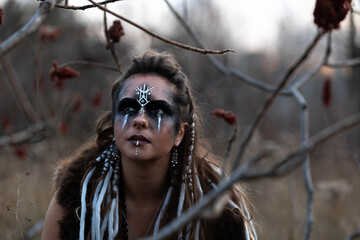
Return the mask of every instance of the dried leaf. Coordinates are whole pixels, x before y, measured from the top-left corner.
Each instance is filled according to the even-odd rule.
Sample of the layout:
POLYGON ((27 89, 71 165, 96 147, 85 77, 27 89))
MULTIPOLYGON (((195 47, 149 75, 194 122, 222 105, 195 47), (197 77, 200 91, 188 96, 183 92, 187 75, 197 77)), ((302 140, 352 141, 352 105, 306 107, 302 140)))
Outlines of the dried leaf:
POLYGON ((120 42, 121 38, 124 34, 124 31, 120 21, 119 20, 115 20, 113 23, 113 25, 109 28, 108 33, 110 41, 116 43, 120 42))
POLYGON ((324 83, 323 85, 322 100, 323 104, 325 107, 329 107, 332 99, 332 95, 331 80, 330 78, 326 78, 324 83))
POLYGON ((1 7, 0 8, 0 25, 4 24, 3 23, 3 11, 1 7))
POLYGON ((222 109, 214 109, 210 114, 216 117, 221 118, 228 124, 234 126, 236 124, 237 120, 237 116, 231 112, 230 111, 226 111, 222 109))
POLYGON ((95 107, 95 108, 100 106, 102 102, 103 96, 103 91, 100 89, 98 89, 95 93, 92 99, 92 106, 95 107))
POLYGON ((59 130, 61 134, 61 135, 66 136, 68 132, 68 126, 65 122, 61 122, 59 126, 59 130))
POLYGON ((73 107, 73 112, 80 112, 82 108, 83 102, 83 98, 81 94, 82 93, 78 93, 75 98, 75 99, 73 107))
POLYGON ((23 159, 28 155, 27 150, 23 149, 24 148, 14 147, 13 150, 15 154, 19 159, 23 159))
POLYGON ((49 72, 49 73, 51 80, 54 84, 55 88, 60 89, 62 89, 66 80, 72 78, 78 77, 80 74, 80 73, 69 67, 63 67, 59 69, 58 70, 58 65, 56 61, 54 61, 52 65, 53 65, 49 72))
POLYGON ((10 119, 9 120, 8 116, 3 116, 2 119, 2 123, 1 121, 2 127, 6 132, 9 128, 11 128, 11 124, 12 126, 10 119))
POLYGON ((345 19, 346 16, 348 12, 351 8, 351 0, 317 0, 313 14, 314 16, 314 22, 318 27, 323 29, 326 32, 330 31, 333 29, 338 29, 340 26, 340 22, 345 19))
POLYGON ((57 27, 46 24, 47 25, 42 25, 39 30, 39 39, 42 41, 53 41, 57 39, 61 34, 62 33, 62 29, 59 27, 57 27))

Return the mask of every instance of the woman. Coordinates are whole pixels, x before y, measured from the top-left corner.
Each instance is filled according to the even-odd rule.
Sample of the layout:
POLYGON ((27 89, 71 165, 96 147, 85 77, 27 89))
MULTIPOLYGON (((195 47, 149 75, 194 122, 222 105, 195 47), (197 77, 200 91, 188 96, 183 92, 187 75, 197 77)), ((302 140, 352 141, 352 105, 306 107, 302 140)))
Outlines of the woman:
MULTIPOLYGON (((42 239, 114 239, 137 239, 155 234, 164 226, 192 206, 216 185, 219 179, 216 161, 199 145, 200 120, 188 80, 175 60, 170 54, 149 52, 138 58, 134 59, 129 69, 114 83, 112 91, 112 111, 106 114, 98 123, 96 144, 92 143, 82 149, 72 158, 61 163, 56 175, 56 191, 46 214, 42 239)), ((232 192, 232 195, 221 214, 212 218, 196 219, 172 236, 171 239, 257 239, 244 200, 245 196, 237 186, 232 192)))

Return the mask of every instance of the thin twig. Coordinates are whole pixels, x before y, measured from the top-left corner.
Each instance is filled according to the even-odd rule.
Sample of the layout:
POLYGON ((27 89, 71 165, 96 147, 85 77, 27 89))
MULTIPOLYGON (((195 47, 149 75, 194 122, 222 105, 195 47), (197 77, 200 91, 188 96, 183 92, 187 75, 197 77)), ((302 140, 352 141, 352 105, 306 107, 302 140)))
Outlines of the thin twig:
POLYGON ((28 36, 37 30, 47 15, 52 11, 56 4, 57 3, 61 1, 62 0, 46 0, 42 3, 41 3, 38 9, 34 15, 22 28, 17 31, 7 39, 0 44, 0 53, 6 54, 9 51, 22 41, 28 36))
POLYGON ((326 63, 325 66, 334 68, 351 67, 360 65, 360 58, 352 58, 354 59, 349 59, 342 61, 331 63, 326 63))
POLYGON ((245 132, 245 137, 240 146, 239 151, 233 163, 232 168, 236 168, 240 162, 244 152, 250 141, 256 129, 274 101, 290 79, 295 72, 304 62, 308 57, 314 48, 317 44, 324 32, 318 32, 315 37, 312 43, 308 47, 301 57, 298 60, 288 71, 284 77, 280 82, 277 88, 265 102, 261 107, 258 112, 253 123, 246 133, 245 132))
POLYGON ((328 34, 328 35, 325 52, 324 56, 321 62, 314 68, 308 73, 303 75, 303 77, 301 78, 293 84, 290 88, 290 89, 293 88, 299 89, 306 84, 309 80, 313 78, 318 71, 327 63, 332 51, 331 46, 331 33, 328 34))
POLYGON ((3 147, 11 145, 17 145, 26 143, 31 142, 36 142, 42 140, 46 135, 46 131, 52 126, 51 122, 41 122, 30 126, 25 130, 9 135, 0 137, 0 147, 3 147))
POLYGON ((16 206, 14 211, 14 215, 17 223, 18 225, 19 230, 21 239, 23 240, 24 238, 21 225, 19 219, 18 215, 19 203, 22 201, 18 198, 20 198, 20 179, 18 179, 17 194, 16 206))
POLYGON ((38 118, 34 109, 30 102, 30 101, 24 90, 24 89, 19 82, 6 55, 0 53, 0 57, 3 68, 11 87, 15 94, 17 100, 26 117, 29 121, 29 122, 33 123, 37 122, 38 118))
POLYGON ((228 164, 229 163, 231 150, 236 140, 239 133, 239 123, 240 122, 236 121, 236 124, 231 137, 228 142, 227 146, 227 150, 225 154, 224 160, 223 161, 221 170, 222 172, 222 176, 225 177, 227 172, 228 164))
MULTIPOLYGON (((93 8, 97 7, 93 5, 74 6, 70 6, 66 4, 62 5, 61 4, 57 4, 55 7, 64 9, 73 10, 84 10, 92 8, 93 8)), ((104 5, 105 5, 109 3, 113 3, 121 1, 131 1, 129 0, 109 0, 101 2, 100 2, 97 4, 104 5)))
POLYGON ((232 50, 227 49, 223 50, 210 50, 202 49, 183 44, 182 44, 178 42, 167 39, 160 36, 143 27, 124 17, 98 4, 92 0, 88 0, 92 3, 97 7, 102 10, 107 12, 120 19, 130 24, 143 31, 151 36, 160 40, 166 43, 191 51, 200 53, 205 55, 208 54, 224 54, 230 52, 235 52, 232 50))
POLYGON ((305 154, 324 142, 329 139, 347 130, 355 127, 360 124, 360 112, 352 115, 339 121, 331 126, 323 130, 319 133, 309 139, 305 145, 301 146, 296 150, 289 154, 284 158, 280 161, 267 169, 250 171, 246 172, 242 177, 243 180, 252 180, 261 178, 266 177, 276 177, 281 176, 293 170, 303 162, 305 154))
POLYGON ((28 240, 33 239, 35 235, 41 231, 43 227, 44 220, 43 218, 38 221, 38 222, 28 229, 25 235, 25 239, 27 240, 28 238, 28 240))
MULTIPOLYGON (((211 64, 221 73, 227 76, 231 76, 245 83, 264 91, 273 92, 276 88, 273 86, 269 84, 260 81, 247 75, 239 70, 234 68, 229 68, 225 66, 220 62, 213 56, 211 55, 207 55, 207 57, 211 64)), ((184 28, 193 40, 197 46, 204 49, 205 48, 204 44, 202 44, 198 37, 184 18, 183 19, 180 15, 170 3, 166 0, 164 0, 167 5, 176 18, 184 28)), ((284 91, 284 94, 290 95, 290 93, 289 92, 285 93, 284 91)))
POLYGON ((358 238, 360 238, 360 230, 359 230, 355 232, 354 232, 347 237, 346 240, 352 240, 358 238))
POLYGON ((228 179, 224 179, 218 183, 218 188, 211 191, 200 201, 196 203, 193 207, 184 212, 181 217, 175 219, 159 231, 157 235, 145 239, 148 240, 157 240, 164 239, 171 235, 180 229, 186 224, 199 216, 201 211, 205 209, 210 205, 231 187, 236 182, 240 180, 250 180, 267 177, 281 176, 293 170, 303 162, 303 158, 299 160, 299 158, 313 149, 320 144, 329 139, 342 132, 352 128, 360 124, 360 112, 347 118, 343 119, 330 127, 322 131, 313 137, 305 144, 287 156, 281 161, 270 168, 260 171, 249 171, 250 167, 259 161, 259 157, 255 157, 246 163, 241 167, 234 170, 228 179), (287 168, 282 168, 286 164, 287 164, 287 168), (281 167, 282 171, 279 171, 281 167))
POLYGON ((43 109, 42 105, 43 101, 43 92, 41 88, 42 81, 41 68, 42 53, 41 51, 43 43, 44 42, 40 40, 38 43, 34 57, 35 80, 35 87, 36 103, 35 107, 37 116, 38 116, 42 117, 43 113, 43 109))
MULTIPOLYGON (((114 59, 117 66, 118 71, 121 72, 121 69, 119 61, 117 54, 115 50, 114 43, 110 41, 109 36, 108 30, 107 23, 106 11, 104 11, 104 16, 103 20, 104 24, 104 33, 106 40, 107 45, 106 46, 110 51, 114 59)), ((106 8, 106 5, 105 6, 106 8)))
POLYGON ((108 65, 96 62, 88 61, 73 61, 71 62, 67 62, 59 65, 58 68, 59 69, 63 68, 64 67, 77 65, 81 65, 93 67, 97 67, 113 71, 118 72, 118 69, 114 67, 112 67, 108 65))
MULTIPOLYGON (((307 194, 307 202, 306 219, 305 240, 309 240, 311 234, 313 222, 313 194, 314 190, 313 183, 311 175, 310 160, 310 156, 309 152, 305 155, 305 160, 302 167, 303 169, 303 175, 304 183, 307 194)), ((294 90, 294 96, 297 101, 301 107, 300 114, 300 125, 301 145, 302 147, 306 145, 308 141, 309 137, 309 113, 306 100, 297 90, 294 90)))

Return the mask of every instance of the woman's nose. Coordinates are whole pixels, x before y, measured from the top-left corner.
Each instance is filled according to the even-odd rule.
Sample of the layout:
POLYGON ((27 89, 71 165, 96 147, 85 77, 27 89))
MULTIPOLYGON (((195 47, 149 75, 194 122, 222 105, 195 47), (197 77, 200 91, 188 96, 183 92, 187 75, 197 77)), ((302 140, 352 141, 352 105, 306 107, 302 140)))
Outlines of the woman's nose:
POLYGON ((145 113, 144 111, 140 111, 135 118, 133 122, 133 127, 136 128, 140 129, 144 129, 148 128, 148 122, 146 118, 145 113))

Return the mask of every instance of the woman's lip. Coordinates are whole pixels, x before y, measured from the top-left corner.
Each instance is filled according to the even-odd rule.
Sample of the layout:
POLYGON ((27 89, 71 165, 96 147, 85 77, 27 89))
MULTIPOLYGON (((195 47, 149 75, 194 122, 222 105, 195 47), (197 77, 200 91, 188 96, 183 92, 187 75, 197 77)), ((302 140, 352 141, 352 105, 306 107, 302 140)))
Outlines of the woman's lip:
POLYGON ((146 141, 136 140, 129 140, 130 143, 134 145, 139 146, 144 145, 150 143, 146 141))
POLYGON ((132 143, 138 145, 147 144, 145 143, 150 143, 150 142, 147 138, 142 135, 132 135, 128 140, 132 143))

